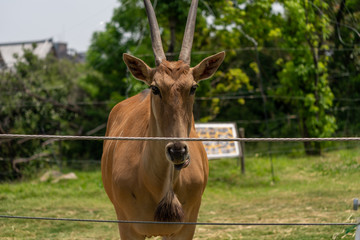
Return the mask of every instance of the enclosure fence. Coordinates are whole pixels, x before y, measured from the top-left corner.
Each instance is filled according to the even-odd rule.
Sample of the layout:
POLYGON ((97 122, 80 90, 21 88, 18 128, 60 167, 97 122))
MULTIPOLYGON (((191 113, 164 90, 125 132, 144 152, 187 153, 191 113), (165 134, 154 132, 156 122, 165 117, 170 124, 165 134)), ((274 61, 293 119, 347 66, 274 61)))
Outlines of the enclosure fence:
POLYGON ((254 142, 315 142, 338 141, 360 141, 360 137, 337 137, 315 138, 189 138, 167 137, 119 137, 87 136, 82 136, 60 135, 37 135, 15 134, 0 134, 0 139, 42 139, 65 140, 116 140, 139 141, 224 141, 254 142))
MULTIPOLYGON (((251 142, 315 142, 338 141, 360 141, 360 137, 338 137, 316 138, 185 138, 163 137, 114 137, 92 136, 82 136, 60 135, 38 135, 16 134, 0 134, 0 139, 39 139, 68 140, 109 140, 132 141, 211 141, 228 141, 251 142)), ((168 222, 146 221, 109 220, 86 219, 64 218, 38 217, 20 216, 0 215, 0 218, 5 219, 39 220, 48 221, 62 221, 77 222, 100 223, 134 224, 158 224, 181 225, 192 225, 215 226, 350 226, 349 229, 357 228, 356 235, 356 239, 360 239, 359 233, 360 226, 360 222, 354 223, 346 223, 342 222, 336 223, 261 223, 231 222, 228 223, 224 222, 204 223, 206 222, 168 222)))
POLYGON ((62 218, 39 217, 17 216, 4 215, 0 215, 0 218, 14 219, 33 220, 59 221, 81 222, 100 223, 108 223, 139 224, 156 224, 179 225, 191 225, 214 226, 351 226, 356 227, 360 225, 360 221, 359 223, 245 223, 237 222, 239 223, 232 222, 234 223, 217 222, 213 223, 197 222, 169 222, 147 221, 138 221, 116 220, 108 220, 86 219, 62 218))

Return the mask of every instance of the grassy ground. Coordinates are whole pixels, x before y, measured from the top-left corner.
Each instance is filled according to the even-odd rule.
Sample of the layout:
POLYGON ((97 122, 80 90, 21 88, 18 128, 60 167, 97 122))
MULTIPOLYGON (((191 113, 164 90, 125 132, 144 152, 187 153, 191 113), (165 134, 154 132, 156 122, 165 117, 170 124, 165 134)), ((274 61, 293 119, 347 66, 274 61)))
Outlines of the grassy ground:
MULTIPOLYGON (((274 165, 276 181, 271 180, 269 157, 254 157, 246 159, 247 172, 245 176, 240 175, 235 160, 230 159, 210 162, 210 174, 208 186, 204 195, 199 217, 199 222, 210 222, 289 223, 303 223, 356 222, 360 216, 360 212, 352 211, 352 199, 360 196, 360 150, 352 150, 331 151, 320 157, 300 157, 278 156, 272 158, 274 165)), ((59 181, 59 183, 43 182, 35 180, 13 183, 0 183, 0 215, 20 215, 27 216, 73 218, 102 219, 116 219, 113 208, 102 187, 100 169, 93 171, 77 171, 78 180, 59 181)), ((0 239, 119 239, 116 223, 90 223, 0 219, 0 239)), ((195 239, 354 239, 354 229, 344 226, 335 227, 321 226, 220 226, 198 226, 195 235, 195 239)))

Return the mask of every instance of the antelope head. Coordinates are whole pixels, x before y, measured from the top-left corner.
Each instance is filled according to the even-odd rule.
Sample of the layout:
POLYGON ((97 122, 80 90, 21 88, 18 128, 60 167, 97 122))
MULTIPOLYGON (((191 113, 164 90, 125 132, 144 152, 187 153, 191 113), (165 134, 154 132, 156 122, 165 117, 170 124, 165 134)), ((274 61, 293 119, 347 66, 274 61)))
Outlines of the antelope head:
MULTIPOLYGON (((210 78, 216 71, 224 59, 225 53, 221 52, 206 58, 194 67, 190 67, 191 50, 192 46, 196 19, 198 0, 192 1, 188 16, 180 54, 178 61, 167 61, 162 45, 158 23, 152 6, 150 0, 144 0, 150 27, 153 51, 155 58, 156 68, 151 68, 142 60, 128 54, 124 54, 123 58, 128 68, 135 78, 144 82, 151 88, 151 117, 155 122, 152 127, 151 135, 158 137, 189 137, 190 132, 193 122, 193 111, 194 97, 199 81, 210 78)), ((188 165, 190 157, 187 142, 177 141, 167 143, 165 147, 165 154, 167 159, 174 164, 175 168, 179 170, 188 165)))

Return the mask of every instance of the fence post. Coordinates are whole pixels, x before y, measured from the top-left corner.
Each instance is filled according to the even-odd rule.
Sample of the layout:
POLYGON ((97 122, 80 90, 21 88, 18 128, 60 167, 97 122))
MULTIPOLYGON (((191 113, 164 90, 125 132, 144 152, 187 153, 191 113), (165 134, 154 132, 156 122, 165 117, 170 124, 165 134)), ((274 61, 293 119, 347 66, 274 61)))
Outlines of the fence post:
MULTIPOLYGON (((241 169, 241 173, 244 174, 245 174, 245 142, 243 141, 241 141, 240 144, 241 153, 239 157, 240 161, 241 169)), ((241 138, 245 138, 245 132, 244 128, 239 128, 239 137, 241 138)))
POLYGON ((59 152, 58 159, 57 163, 60 171, 61 173, 63 169, 63 161, 62 156, 63 158, 62 153, 62 141, 57 141, 59 142, 59 146, 58 146, 59 148, 59 152))
MULTIPOLYGON (((359 199, 355 198, 353 201, 353 210, 357 211, 360 205, 359 203, 359 199)), ((357 225, 355 235, 355 240, 360 240, 360 225, 357 225)))

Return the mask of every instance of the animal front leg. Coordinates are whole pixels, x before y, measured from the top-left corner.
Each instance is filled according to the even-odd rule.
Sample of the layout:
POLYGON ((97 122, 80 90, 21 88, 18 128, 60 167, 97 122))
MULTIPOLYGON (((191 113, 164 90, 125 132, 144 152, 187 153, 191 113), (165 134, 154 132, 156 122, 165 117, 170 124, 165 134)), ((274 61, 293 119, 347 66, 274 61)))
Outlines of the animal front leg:
MULTIPOLYGON (((136 232, 133 226, 135 225, 128 223, 118 223, 118 227, 120 235, 120 239, 123 240, 144 240, 145 238, 145 236, 140 234, 136 232)), ((118 209, 119 210, 116 210, 117 215, 117 219, 120 220, 126 219, 124 214, 118 209)))
POLYGON ((118 223, 120 224, 118 224, 120 235, 120 239, 123 240, 144 240, 145 238, 145 236, 138 234, 131 226, 131 224, 118 223))
POLYGON ((171 237, 163 237, 163 240, 189 240, 193 239, 193 238, 195 232, 196 226, 194 225, 185 225, 179 232, 175 234, 170 236, 171 237))

